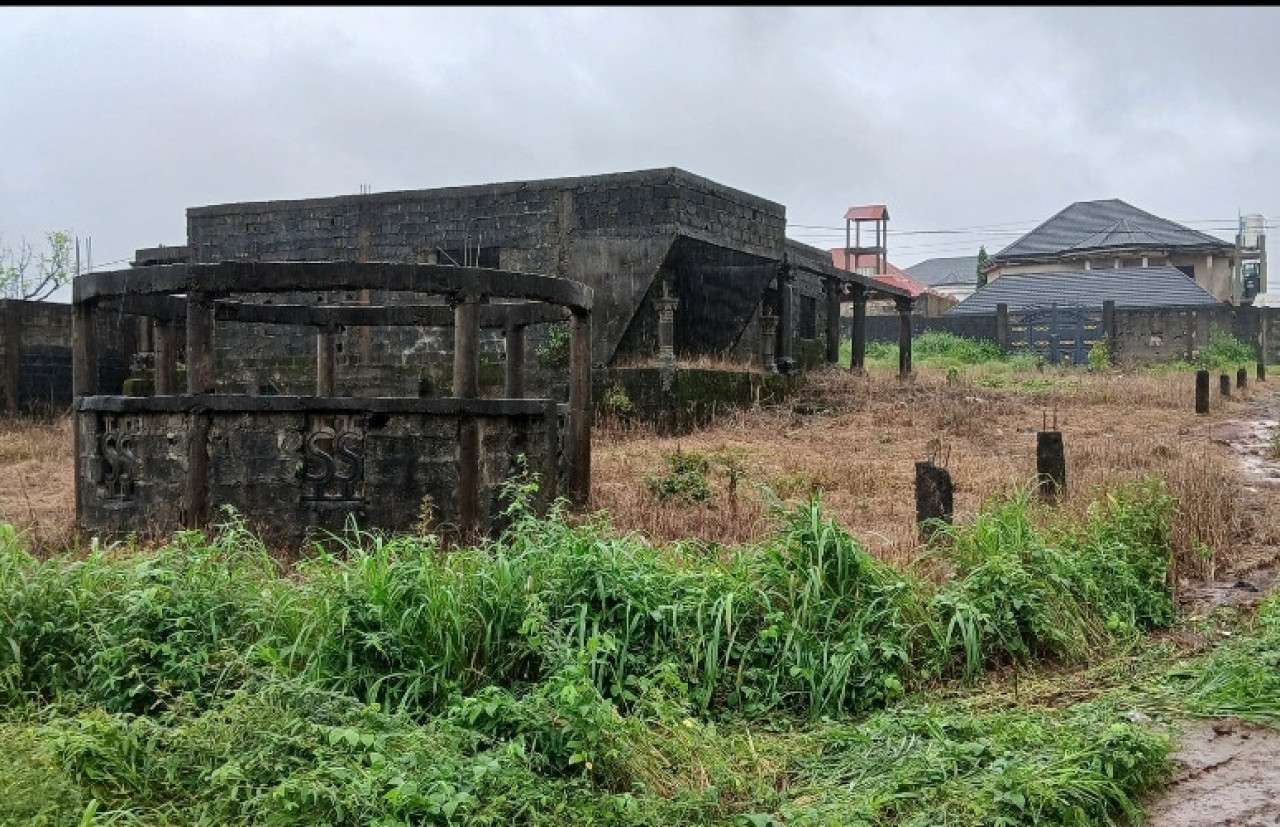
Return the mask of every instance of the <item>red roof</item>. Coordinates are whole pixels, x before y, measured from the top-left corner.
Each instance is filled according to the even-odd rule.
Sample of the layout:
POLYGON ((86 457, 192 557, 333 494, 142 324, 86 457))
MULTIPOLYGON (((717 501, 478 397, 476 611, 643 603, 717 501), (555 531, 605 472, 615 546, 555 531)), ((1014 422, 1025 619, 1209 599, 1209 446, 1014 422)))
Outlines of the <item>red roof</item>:
MULTIPOLYGON (((922 293, 935 292, 903 270, 886 261, 884 272, 873 273, 871 277, 888 285, 907 291, 912 299, 918 298, 922 293)), ((850 271, 855 273, 860 269, 875 269, 878 263, 876 255, 864 253, 860 255, 849 255, 850 271)), ((846 269, 845 264, 846 259, 845 248, 830 248, 833 265, 840 269, 846 269)))
POLYGON ((887 221, 889 217, 886 205, 868 205, 860 206, 850 207, 844 216, 847 221, 878 221, 882 220, 887 221))

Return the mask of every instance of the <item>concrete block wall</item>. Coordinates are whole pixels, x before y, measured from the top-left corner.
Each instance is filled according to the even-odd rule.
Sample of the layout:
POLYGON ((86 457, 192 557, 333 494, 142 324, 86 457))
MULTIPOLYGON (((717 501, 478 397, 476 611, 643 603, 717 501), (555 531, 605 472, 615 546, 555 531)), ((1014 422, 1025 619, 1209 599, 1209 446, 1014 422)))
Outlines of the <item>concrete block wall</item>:
MULTIPOLYGON (((433 527, 447 534, 455 517, 459 475, 457 460, 459 418, 416 413, 409 404, 402 410, 311 412, 295 410, 213 411, 208 437, 208 502, 232 506, 267 541, 296 546, 312 531, 342 533, 349 516, 385 531, 410 531, 428 511, 435 520, 433 527), (334 476, 327 486, 314 482, 319 448, 333 460, 334 476), (315 442, 319 431, 327 431, 331 443, 315 442)), ((81 488, 78 522, 81 529, 112 538, 134 534, 163 538, 184 524, 189 465, 190 414, 147 408, 151 400, 137 400, 134 412, 79 411, 76 425, 85 453, 79 457, 81 488)), ((481 433, 479 508, 482 530, 501 528, 502 486, 515 470, 516 456, 525 456, 529 470, 539 474, 550 460, 563 475, 563 465, 545 432, 543 414, 520 416, 477 416, 481 433)), ((225 519, 226 514, 210 514, 213 523, 225 519)))
POLYGON ((588 284, 595 292, 593 362, 608 363, 619 357, 641 357, 648 354, 627 351, 619 345, 636 346, 645 339, 642 333, 627 334, 638 317, 643 320, 652 285, 677 238, 695 239, 734 254, 777 260, 785 241, 785 210, 783 206, 673 168, 630 173, 303 200, 218 205, 188 209, 188 246, 196 263, 233 259, 449 262, 440 252, 480 248, 480 265, 571 278, 588 284))
POLYGON ((670 435, 684 434, 707 424, 718 414, 733 410, 781 403, 803 385, 803 376, 772 374, 746 370, 737 371, 691 368, 625 367, 593 370, 592 379, 596 416, 651 423, 659 432, 670 435), (621 417, 614 400, 624 400, 629 412, 621 417))
MULTIPOLYGON (((72 401, 72 308, 69 304, 41 301, 2 300, 0 304, 0 411, 46 413, 66 409, 72 401)), ((120 393, 129 368, 129 361, 137 351, 137 324, 134 318, 101 314, 96 320, 95 335, 100 351, 98 383, 102 393, 120 393)))

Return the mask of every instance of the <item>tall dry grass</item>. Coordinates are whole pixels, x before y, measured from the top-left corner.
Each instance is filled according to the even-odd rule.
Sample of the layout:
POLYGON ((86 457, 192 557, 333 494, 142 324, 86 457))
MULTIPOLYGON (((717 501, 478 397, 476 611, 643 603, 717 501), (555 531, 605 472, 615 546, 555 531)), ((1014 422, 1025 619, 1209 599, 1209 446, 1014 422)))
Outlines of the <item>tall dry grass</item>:
MULTIPOLYGON (((773 497, 793 501, 821 491, 825 509, 883 561, 904 567, 923 550, 915 528, 914 471, 916 461, 934 460, 951 471, 957 521, 973 515, 989 497, 1034 480, 1036 431, 1055 426, 1063 433, 1067 460, 1067 492, 1062 509, 1083 508, 1097 490, 1150 475, 1165 478, 1181 506, 1173 532, 1182 573, 1209 578, 1231 566, 1242 544, 1280 539, 1274 509, 1249 503, 1236 459, 1212 438, 1212 425, 1247 415, 1251 405, 1272 392, 1259 383, 1226 399, 1215 394, 1208 417, 1194 415, 1192 374, 1094 374, 1079 370, 1014 370, 1000 365, 950 370, 922 366, 905 382, 885 368, 858 375, 837 368, 811 372, 799 394, 784 405, 725 413, 710 427, 682 437, 663 437, 647 426, 602 419, 593 435, 593 507, 608 511, 616 527, 662 541, 696 539, 710 545, 750 543, 769 537, 778 525, 771 509, 773 497), (659 503, 644 481, 664 474, 667 455, 696 450, 710 458, 710 504, 659 503)), ((71 416, 50 419, 0 418, 0 518, 26 532, 38 549, 62 548, 73 539, 74 513, 71 416)))
POLYGON ((37 551, 61 549, 70 544, 75 533, 72 419, 69 413, 55 417, 0 417, 0 522, 8 522, 27 534, 29 545, 37 551))
POLYGON ((764 539, 774 528, 763 487, 788 500, 820 490, 826 510, 885 562, 905 566, 923 550, 915 525, 914 475, 916 461, 932 460, 950 470, 957 521, 971 517, 990 497, 1035 481, 1036 432, 1055 428, 1063 433, 1067 464, 1067 491, 1060 508, 1082 510, 1098 491, 1150 476, 1164 478, 1181 505, 1173 531, 1180 573, 1209 578, 1229 564, 1247 526, 1243 513, 1239 463, 1211 439, 1205 425, 1246 415, 1250 404, 1268 391, 1260 385, 1226 399, 1214 396, 1208 417, 1194 414, 1194 378, 1189 374, 1094 374, 1079 370, 949 371, 925 367, 904 382, 891 371, 872 371, 860 376, 838 368, 814 372, 799 395, 785 405, 726 414, 712 426, 679 438, 659 436, 644 428, 605 427, 596 432, 593 453, 593 506, 609 511, 616 526, 662 541, 695 537, 711 543, 746 543, 764 539), (658 502, 644 481, 664 474, 665 457, 676 451, 699 452, 712 459, 709 481, 716 497, 706 505, 658 502), (727 470, 713 458, 727 454, 741 459, 734 495, 730 495, 727 470))

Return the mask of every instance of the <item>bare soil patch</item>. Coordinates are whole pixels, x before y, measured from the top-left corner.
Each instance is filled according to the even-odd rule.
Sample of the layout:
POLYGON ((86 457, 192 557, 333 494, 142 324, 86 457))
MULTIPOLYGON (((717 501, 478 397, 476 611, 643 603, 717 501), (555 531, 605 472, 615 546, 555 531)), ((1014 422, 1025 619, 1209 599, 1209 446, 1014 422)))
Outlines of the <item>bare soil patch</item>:
POLYGON ((1231 825, 1235 827, 1272 827, 1280 822, 1280 733, 1231 719, 1208 722, 1199 721, 1187 726, 1180 741, 1180 747, 1174 758, 1178 772, 1161 798, 1146 809, 1148 827, 1206 827, 1210 825, 1231 825))

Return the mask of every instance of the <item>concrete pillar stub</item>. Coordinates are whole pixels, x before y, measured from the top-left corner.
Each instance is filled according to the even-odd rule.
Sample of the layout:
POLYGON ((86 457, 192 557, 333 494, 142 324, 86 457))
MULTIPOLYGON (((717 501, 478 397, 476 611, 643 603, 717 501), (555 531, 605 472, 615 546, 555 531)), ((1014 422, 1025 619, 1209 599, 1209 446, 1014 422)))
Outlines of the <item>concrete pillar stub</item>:
POLYGON ((760 356, 761 366, 764 371, 772 373, 778 372, 775 357, 775 347, 777 334, 778 320, 776 316, 763 314, 760 318, 760 356))
POLYGON ((674 315, 679 303, 678 298, 664 297, 654 300, 658 315, 658 360, 669 363, 675 361, 674 346, 674 315))

